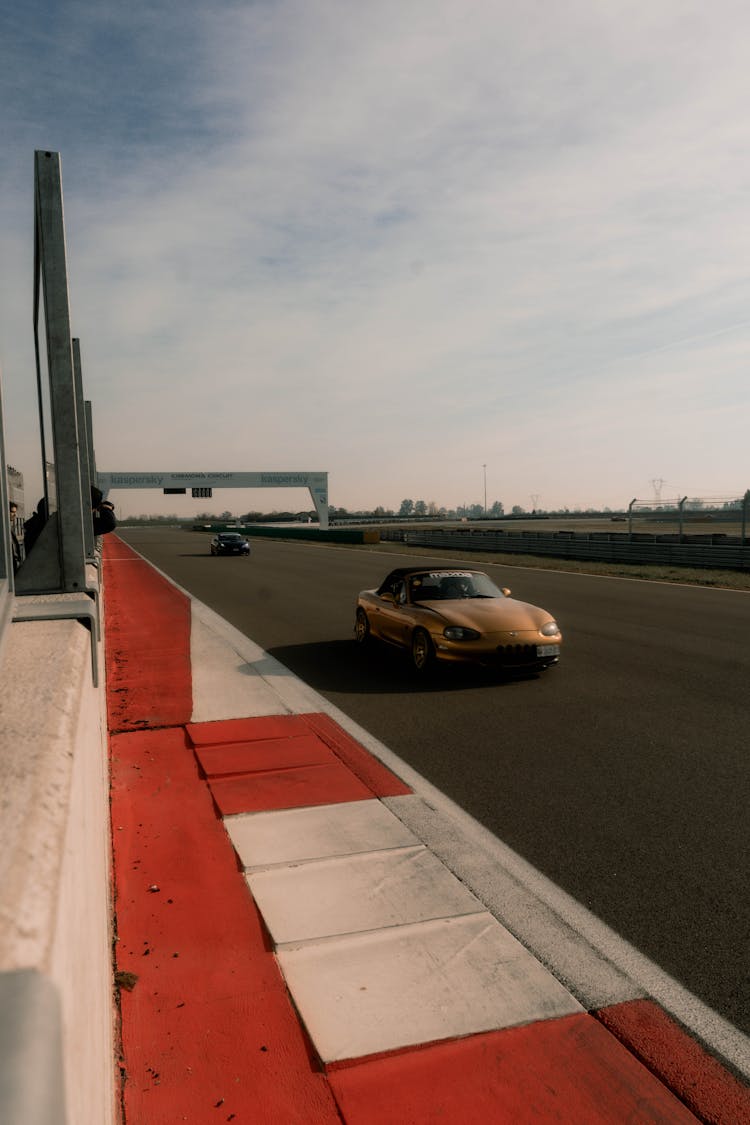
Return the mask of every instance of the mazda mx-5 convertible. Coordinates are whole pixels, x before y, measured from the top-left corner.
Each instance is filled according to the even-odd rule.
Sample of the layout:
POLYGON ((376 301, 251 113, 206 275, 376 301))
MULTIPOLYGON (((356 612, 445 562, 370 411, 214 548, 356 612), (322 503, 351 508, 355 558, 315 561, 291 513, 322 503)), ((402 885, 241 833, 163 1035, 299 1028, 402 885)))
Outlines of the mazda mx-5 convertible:
POLYGON ((551 615, 542 608, 510 598, 510 590, 498 588, 484 572, 468 568, 428 567, 397 568, 387 576, 378 589, 361 591, 358 597, 355 622, 355 640, 363 646, 373 637, 406 650, 416 671, 423 674, 436 662, 473 663, 502 671, 540 671, 559 662, 562 640, 560 629, 551 615))

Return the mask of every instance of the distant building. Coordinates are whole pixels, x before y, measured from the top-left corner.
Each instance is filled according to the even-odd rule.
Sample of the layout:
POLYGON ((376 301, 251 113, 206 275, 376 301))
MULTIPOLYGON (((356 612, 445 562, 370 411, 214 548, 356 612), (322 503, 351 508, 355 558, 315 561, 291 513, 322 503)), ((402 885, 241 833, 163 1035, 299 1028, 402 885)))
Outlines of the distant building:
POLYGON ((10 465, 6 465, 6 470, 7 474, 8 494, 9 501, 13 502, 17 505, 19 518, 25 518, 24 493, 24 483, 23 474, 10 465))

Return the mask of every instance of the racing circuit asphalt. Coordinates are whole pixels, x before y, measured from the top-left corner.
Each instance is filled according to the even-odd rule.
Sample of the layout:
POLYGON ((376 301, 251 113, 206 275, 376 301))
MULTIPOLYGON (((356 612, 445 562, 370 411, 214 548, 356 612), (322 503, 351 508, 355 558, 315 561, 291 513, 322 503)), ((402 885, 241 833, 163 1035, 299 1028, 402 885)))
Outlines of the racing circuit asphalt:
POLYGON ((377 585, 390 569, 413 558, 381 551, 252 539, 252 558, 212 558, 207 535, 170 528, 129 528, 117 533, 171 578, 238 628, 397 754, 511 848, 712 1009, 746 1034, 750 1029, 747 957, 748 909, 748 684, 750 680, 750 596, 746 593, 485 564, 478 554, 475 564, 520 599, 541 605, 557 617, 566 641, 560 665, 537 678, 502 683, 482 673, 446 669, 427 685, 415 682, 406 659, 393 650, 355 651, 352 628, 357 591, 377 585))

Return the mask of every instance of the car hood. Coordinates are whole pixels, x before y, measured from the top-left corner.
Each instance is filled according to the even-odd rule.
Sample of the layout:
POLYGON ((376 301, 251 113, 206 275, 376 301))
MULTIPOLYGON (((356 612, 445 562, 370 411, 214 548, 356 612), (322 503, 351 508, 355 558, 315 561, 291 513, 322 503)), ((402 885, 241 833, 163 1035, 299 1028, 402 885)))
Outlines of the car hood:
POLYGON ((476 629, 482 632, 539 630, 541 626, 552 619, 552 615, 539 607, 510 598, 486 599, 477 598, 461 600, 449 603, 442 601, 420 603, 423 608, 428 608, 447 623, 476 629))

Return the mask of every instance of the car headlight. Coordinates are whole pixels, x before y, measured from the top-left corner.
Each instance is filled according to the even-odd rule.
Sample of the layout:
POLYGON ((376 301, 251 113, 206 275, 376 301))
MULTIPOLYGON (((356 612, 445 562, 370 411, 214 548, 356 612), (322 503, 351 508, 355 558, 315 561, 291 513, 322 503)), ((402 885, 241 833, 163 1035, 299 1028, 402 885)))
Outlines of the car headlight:
POLYGON ((541 627, 540 632, 543 635, 549 637, 558 635, 560 633, 560 629, 555 621, 548 621, 541 627))
POLYGON ((444 635, 448 640, 455 641, 461 641, 474 640, 479 638, 481 634, 476 630, 470 628, 458 626, 449 626, 444 629, 444 635))

